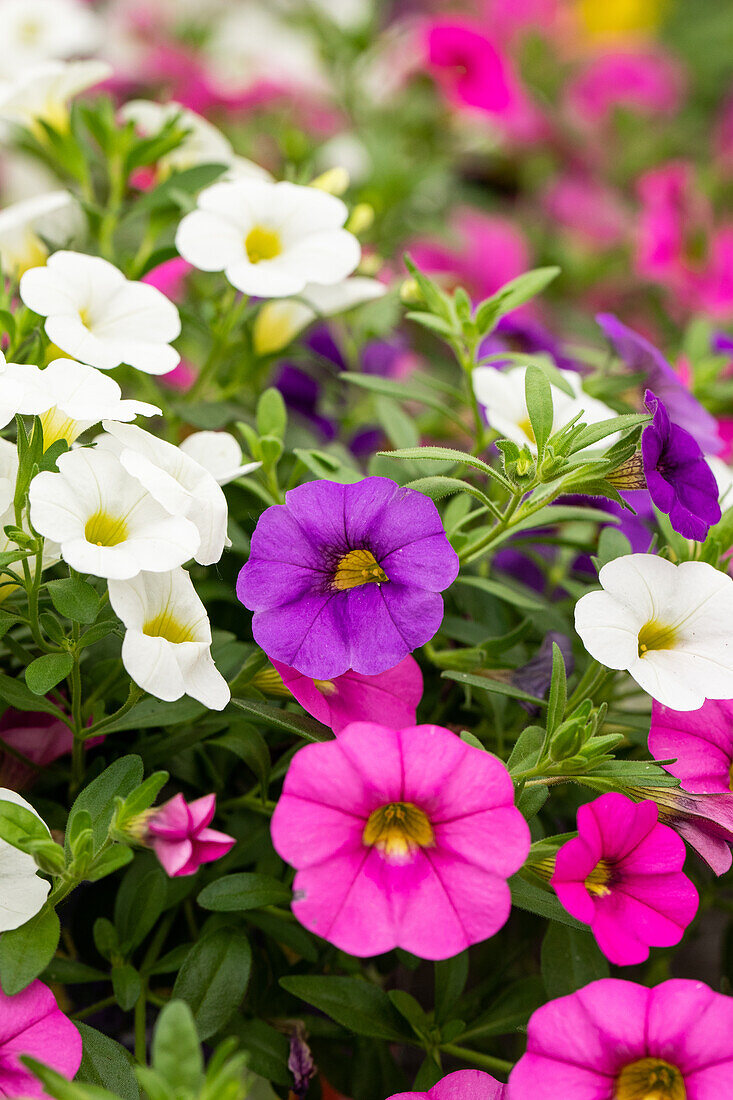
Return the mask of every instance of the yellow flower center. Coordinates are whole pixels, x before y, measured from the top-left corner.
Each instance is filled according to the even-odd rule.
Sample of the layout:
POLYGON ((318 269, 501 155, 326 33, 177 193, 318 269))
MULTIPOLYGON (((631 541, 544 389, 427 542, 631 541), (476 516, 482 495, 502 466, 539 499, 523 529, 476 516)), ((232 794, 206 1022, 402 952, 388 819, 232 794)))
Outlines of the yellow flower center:
POLYGON ((88 542, 100 546, 109 547, 117 545, 128 538, 128 528, 124 517, 115 516, 105 511, 99 511, 88 519, 85 526, 85 537, 88 542))
POLYGON ((78 422, 65 416, 55 406, 42 414, 40 419, 42 425, 44 450, 48 449, 52 444, 59 440, 64 439, 70 444, 75 440, 80 433, 78 422))
POLYGON ((680 1072, 675 1066, 656 1058, 645 1058, 627 1065, 616 1079, 613 1100, 687 1100, 687 1093, 684 1080, 680 1072))
POLYGON ((174 644, 178 644, 196 640, 191 627, 175 619, 171 611, 167 607, 154 618, 144 623, 143 632, 146 636, 162 638, 174 644))
POLYGON ((536 444, 536 439, 529 415, 526 418, 518 422, 517 426, 525 435, 532 444, 536 444))
POLYGON ((314 686, 322 695, 328 697, 333 696, 337 691, 336 685, 331 680, 313 680, 314 686))
POLYGON ((380 807, 372 812, 367 821, 362 838, 365 845, 375 847, 389 859, 399 862, 405 860, 418 848, 432 847, 435 843, 433 828, 426 814, 419 807, 409 802, 393 802, 380 807))
POLYGON ((378 563, 371 551, 363 548, 350 551, 338 561, 333 580, 333 584, 336 589, 343 590, 354 588, 370 583, 385 583, 390 579, 378 563))
POLYGON ((39 20, 32 19, 28 19, 18 26, 18 38, 23 44, 29 46, 35 44, 41 34, 42 25, 39 20))
POLYGON ((254 264, 277 257, 282 251, 282 242, 277 231, 259 225, 253 227, 248 233, 245 239, 245 248, 250 263, 254 264))
POLYGON ((650 33, 661 23, 666 5, 666 0, 606 0, 605 4, 596 0, 576 0, 578 14, 586 34, 593 39, 605 39, 650 33))
POLYGON ((585 887, 589 893, 595 896, 600 897, 608 896, 611 892, 608 884, 611 878, 611 869, 607 861, 601 860, 591 872, 585 880, 585 887))
POLYGON ((638 635, 638 654, 641 659, 649 652, 674 649, 678 641, 677 629, 673 626, 661 623, 656 620, 651 620, 642 627, 638 635))

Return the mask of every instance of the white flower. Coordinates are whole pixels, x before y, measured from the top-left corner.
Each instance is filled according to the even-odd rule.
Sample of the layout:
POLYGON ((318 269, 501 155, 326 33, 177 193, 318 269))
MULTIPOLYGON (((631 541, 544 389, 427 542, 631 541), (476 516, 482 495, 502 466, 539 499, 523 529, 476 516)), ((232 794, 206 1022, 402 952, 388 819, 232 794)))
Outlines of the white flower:
POLYGON ((24 390, 22 384, 13 378, 12 368, 7 364, 3 354, 0 350, 0 428, 5 427, 14 417, 19 410, 23 402, 24 390))
POLYGON ((201 541, 193 557, 199 564, 209 565, 219 561, 225 546, 230 545, 227 536, 228 509, 226 499, 221 488, 210 472, 179 448, 133 425, 105 422, 103 426, 108 434, 106 440, 103 435, 98 441, 104 448, 111 446, 119 453, 119 460, 126 471, 133 477, 164 507, 172 514, 185 517, 196 527, 201 541))
POLYGON ((717 456, 707 455, 705 458, 716 480, 718 487, 720 504, 722 509, 730 508, 733 504, 733 493, 730 492, 733 487, 733 469, 717 456))
POLYGON ((126 628, 122 649, 123 664, 133 681, 149 693, 165 701, 176 700, 187 694, 213 710, 222 710, 231 698, 228 685, 216 668, 210 653, 211 631, 206 611, 186 571, 178 568, 166 573, 141 573, 132 580, 110 580, 109 585, 110 603, 126 628))
POLYGON ((308 283, 331 284, 340 282, 356 268, 360 258, 360 246, 356 238, 343 228, 348 209, 341 200, 318 189, 286 182, 270 183, 254 180, 241 179, 233 182, 217 183, 201 192, 197 209, 183 218, 176 233, 176 246, 183 257, 195 267, 207 271, 223 271, 231 284, 244 293, 264 297, 286 297, 301 293, 308 283))
POLYGON ((54 359, 44 370, 30 364, 8 364, 6 375, 24 389, 22 401, 17 413, 40 416, 43 429, 44 448, 48 448, 57 440, 64 439, 70 444, 87 429, 103 420, 116 421, 132 421, 137 415, 151 416, 162 413, 158 407, 144 402, 122 399, 120 387, 114 379, 87 365, 68 359, 54 359))
POLYGON ((46 60, 70 57, 94 51, 99 41, 100 29, 99 20, 88 4, 78 0, 2 0, 0 11, 2 18, 3 46, 0 68, 2 74, 25 71, 29 67, 46 60))
POLYGON ((26 126, 32 129, 42 138, 44 132, 36 127, 37 121, 44 121, 62 131, 68 128, 68 104, 73 97, 109 78, 112 72, 111 68, 106 62, 97 60, 67 61, 48 61, 23 71, 12 81, 0 85, 0 119, 26 126))
POLYGON ((180 445, 180 450, 208 471, 220 485, 225 485, 258 469, 263 464, 259 462, 242 463, 242 451, 236 439, 229 433, 222 431, 201 431, 190 434, 180 445))
POLYGON ((253 339, 255 350, 259 355, 272 354, 287 346, 298 334, 318 317, 330 317, 347 311, 359 305, 382 297, 387 291, 387 287, 375 279, 363 276, 353 276, 331 286, 307 284, 297 298, 270 301, 263 304, 256 317, 253 329, 253 339))
MULTIPOLYGON (((484 407, 490 427, 519 446, 526 445, 534 452, 536 448, 525 397, 525 383, 526 367, 520 366, 502 370, 488 366, 480 366, 473 373, 474 392, 480 404, 484 407)), ((552 393, 554 414, 552 431, 556 431, 582 411, 582 423, 591 424, 616 416, 615 412, 600 401, 583 392, 581 377, 576 371, 563 370, 559 372, 574 392, 573 398, 553 384, 552 393)), ((603 440, 604 446, 610 446, 619 437, 615 434, 603 440)))
POLYGON ((0 210, 0 262, 3 273, 17 279, 28 269, 45 263, 49 252, 46 242, 66 243, 78 226, 79 206, 69 191, 57 190, 34 196, 12 204, 0 210))
POLYGON ((634 554, 614 559, 602 568, 598 577, 604 589, 583 595, 575 607, 575 627, 590 655, 611 669, 627 669, 639 685, 657 701, 676 710, 696 710, 708 699, 733 699, 733 578, 702 562, 684 562, 678 565, 652 554, 634 554))
MULTIPOLYGON (((21 927, 42 909, 50 889, 50 881, 38 877, 38 868, 32 856, 0 839, 0 933, 21 927)), ((29 811, 42 820, 33 807, 15 791, 0 787, 0 801, 13 803, 29 811)))
POLYGON ((52 342, 76 359, 103 370, 110 370, 124 362, 146 373, 160 375, 173 371, 180 359, 179 353, 169 345, 180 333, 180 320, 177 308, 156 288, 145 283, 130 281, 112 264, 103 259, 69 251, 60 251, 51 255, 46 266, 29 269, 20 280, 20 297, 30 309, 46 318, 45 331, 52 342))
POLYGON ((103 448, 76 448, 58 458, 58 473, 42 472, 32 480, 29 493, 31 524, 39 533, 60 543, 62 558, 79 572, 115 579, 130 579, 142 571, 165 572, 190 559, 198 549, 199 537, 196 527, 182 516, 172 514, 157 501, 124 469, 116 455, 103 448))
MULTIPOLYGON (((4 529, 7 526, 15 526, 16 520, 14 505, 14 497, 19 465, 17 449, 14 443, 0 438, 0 553, 19 550, 18 544, 9 538, 4 529)), ((59 561, 60 548, 47 538, 44 542, 42 557, 42 570, 59 561)), ((0 603, 18 587, 8 574, 0 575, 0 603)), ((17 572, 20 567, 20 556, 17 563, 7 562, 8 566, 17 572)))
POLYGON ((142 136, 149 137, 158 134, 171 120, 176 119, 178 128, 189 131, 178 147, 163 157, 159 163, 162 168, 182 170, 201 164, 229 164, 233 162, 234 154, 231 144, 224 134, 203 117, 173 101, 163 104, 147 100, 131 100, 120 107, 119 116, 123 121, 132 121, 136 129, 142 136))

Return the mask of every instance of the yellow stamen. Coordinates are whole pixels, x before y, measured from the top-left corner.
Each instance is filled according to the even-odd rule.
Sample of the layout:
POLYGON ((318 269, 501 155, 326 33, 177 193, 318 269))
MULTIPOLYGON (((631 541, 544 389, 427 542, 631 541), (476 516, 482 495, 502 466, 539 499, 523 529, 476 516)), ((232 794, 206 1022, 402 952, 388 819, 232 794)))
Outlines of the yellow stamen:
POLYGON ((611 878, 611 869, 607 861, 601 860, 591 872, 585 880, 584 884, 589 893, 595 896, 600 897, 608 896, 611 892, 608 885, 611 878))
POLYGON ((431 847, 435 843, 432 825, 423 810, 409 802, 393 802, 380 807, 371 813, 364 829, 362 837, 364 844, 375 847, 389 859, 400 862, 410 857, 417 848, 431 847))
POLYGON ((170 609, 166 607, 154 618, 144 623, 143 632, 146 636, 163 638, 174 644, 195 641, 196 639, 190 626, 175 619, 170 609))
POLYGON ((678 638, 676 627, 661 623, 656 620, 650 620, 640 630, 638 636, 638 654, 641 659, 648 652, 674 649, 677 644, 678 638))
POLYGON ((112 515, 101 510, 88 519, 85 526, 85 537, 88 542, 99 546, 112 547, 128 539, 128 528, 124 518, 112 515))
POLYGON ((377 562, 371 551, 363 548, 350 551, 338 561, 333 581, 334 587, 339 590, 345 590, 361 586, 370 583, 384 583, 389 580, 388 576, 377 562))
POLYGON ((282 250, 281 239, 277 231, 259 225, 253 227, 248 233, 245 239, 245 248, 250 263, 256 264, 264 260, 270 260, 281 254, 282 250))
POLYGON ((314 686, 322 695, 328 697, 333 696, 337 691, 336 685, 331 680, 313 680, 314 686))
POLYGON ((660 1059, 654 1058, 645 1058, 625 1066, 616 1079, 613 1100, 687 1100, 687 1093, 684 1080, 679 1070, 674 1066, 660 1059))

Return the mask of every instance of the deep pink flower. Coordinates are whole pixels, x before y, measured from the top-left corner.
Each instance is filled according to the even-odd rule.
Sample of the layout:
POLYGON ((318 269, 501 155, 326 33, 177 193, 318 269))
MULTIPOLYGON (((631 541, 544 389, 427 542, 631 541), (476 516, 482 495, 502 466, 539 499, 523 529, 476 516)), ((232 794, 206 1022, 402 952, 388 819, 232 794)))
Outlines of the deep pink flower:
POLYGON ((213 818, 216 806, 215 794, 204 796, 188 804, 182 794, 178 793, 154 812, 147 822, 146 841, 153 850, 167 874, 172 877, 194 874, 201 864, 212 862, 227 854, 235 843, 235 839, 218 831, 207 827, 213 818))
POLYGON ((608 247, 622 243, 628 235, 630 227, 630 218, 620 196, 602 183, 583 173, 570 171, 556 179, 545 194, 543 204, 548 214, 553 220, 572 232, 586 244, 608 247))
POLYGON ((686 854, 684 844, 672 829, 658 823, 657 807, 653 801, 636 802, 613 791, 579 808, 577 816, 578 836, 559 848, 551 882, 563 906, 580 921, 589 925, 602 951, 615 965, 631 965, 648 959, 650 946, 671 946, 679 942, 698 909, 698 896, 694 885, 682 872, 686 854))
MULTIPOLYGON (((43 768, 72 751, 73 737, 69 727, 49 713, 37 712, 21 712, 9 707, 0 718, 0 740, 35 764, 43 768)), ((39 773, 36 769, 4 751, 0 744, 0 785, 18 791, 29 787, 39 773)))
POLYGON ((410 1092, 395 1094, 387 1100, 501 1100, 506 1094, 505 1086, 483 1071, 473 1069, 453 1072, 440 1080, 430 1089, 425 1092, 410 1092))
POLYGON ((684 790, 694 793, 727 793, 733 802, 731 772, 733 765, 733 700, 707 700, 699 710, 679 713, 654 701, 648 743, 650 752, 657 761, 676 758, 674 763, 665 766, 667 770, 681 780, 684 790))
POLYGON ((21 1056, 33 1057, 70 1080, 74 1077, 80 1066, 82 1055, 82 1042, 80 1032, 58 1007, 53 992, 37 979, 19 993, 9 996, 0 991, 0 1097, 46 1097, 43 1086, 19 1060, 21 1056))
POLYGON ((527 1051, 510 1074, 508 1090, 512 1100, 720 1100, 729 1093, 733 1070, 733 999, 715 992, 700 981, 670 980, 652 989, 624 980, 603 979, 536 1009, 529 1022, 527 1051))
POLYGON ((594 125, 606 121, 613 110, 619 107, 628 109, 645 116, 672 114, 679 108, 685 84, 684 72, 676 59, 656 48, 641 50, 617 50, 600 54, 592 58, 585 69, 568 87, 569 102, 573 110, 583 121, 594 125))
POLYGON ((141 281, 158 289, 170 299, 174 301, 179 301, 183 297, 185 279, 192 269, 191 265, 181 257, 175 257, 154 267, 143 277, 141 281))
POLYGON ((419 666, 412 656, 407 656, 393 668, 377 675, 367 676, 349 670, 342 675, 326 681, 310 679, 293 668, 276 661, 272 662, 284 683, 298 702, 315 718, 329 727, 337 734, 353 721, 373 721, 399 728, 413 724, 416 719, 416 709, 422 696, 423 680, 419 666))
POLYGON ((272 839, 277 852, 296 869, 293 911, 304 926, 352 955, 363 957, 382 953, 398 946, 429 960, 447 958, 495 934, 508 918, 511 901, 506 879, 522 865, 529 849, 529 829, 514 803, 513 785, 505 766, 493 756, 467 744, 445 728, 427 725, 395 730, 371 723, 352 723, 333 741, 305 746, 293 757, 272 822, 272 839))
POLYGON ((187 391, 193 383, 197 376, 196 370, 187 360, 181 360, 176 367, 165 375, 159 377, 160 384, 181 391, 187 391))
POLYGON ((628 787, 627 791, 631 797, 641 801, 651 799, 657 804, 660 822, 672 828, 693 848, 719 877, 729 870, 733 861, 733 797, 729 794, 694 794, 672 787, 628 787))

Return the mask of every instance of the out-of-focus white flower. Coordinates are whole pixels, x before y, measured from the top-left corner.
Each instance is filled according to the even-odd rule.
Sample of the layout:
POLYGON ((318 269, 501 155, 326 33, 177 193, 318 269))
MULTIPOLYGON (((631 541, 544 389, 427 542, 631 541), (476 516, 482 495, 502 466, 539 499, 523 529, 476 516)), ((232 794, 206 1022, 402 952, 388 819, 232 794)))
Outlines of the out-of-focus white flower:
POLYGON ((115 380, 92 367, 69 359, 54 359, 44 370, 30 364, 7 364, 6 376, 20 386, 23 394, 21 405, 16 411, 22 414, 40 416, 43 429, 44 447, 48 448, 59 439, 64 439, 70 444, 84 431, 103 420, 116 421, 132 421, 137 415, 150 416, 162 413, 158 407, 145 402, 122 399, 121 389, 115 380))
MULTIPOLYGON (((42 909, 50 889, 50 882, 39 877, 36 862, 32 856, 0 839, 0 933, 21 927, 42 909)), ((42 820, 33 807, 15 791, 0 787, 0 801, 12 803, 32 813, 42 820)))
POLYGON ((22 404, 24 391, 22 385, 13 377, 13 373, 6 361, 2 352, 0 350, 0 428, 5 427, 14 417, 22 404))
POLYGON ((122 648, 122 663, 134 682, 159 699, 170 701, 189 695, 211 709, 222 710, 230 699, 229 686, 216 668, 210 652, 211 630, 206 610, 185 570, 178 568, 166 573, 142 573, 130 580, 110 580, 109 585, 110 604, 126 627, 122 648))
POLYGON ((104 448, 76 448, 58 458, 58 473, 42 472, 32 480, 29 493, 31 522, 36 531, 60 544, 62 557, 70 566, 80 572, 113 579, 130 579, 142 571, 165 572, 192 558, 199 546, 199 534, 194 524, 182 516, 173 514, 149 494, 138 480, 128 474, 115 454, 104 448))
MULTIPOLYGON (((367 22, 374 9, 373 0, 311 0, 314 10, 326 16, 343 28, 348 29, 358 27, 367 22)), ((302 15, 303 8, 302 0, 274 0, 274 6, 284 13, 292 12, 297 15, 302 15)))
POLYGON ((230 165, 225 174, 223 175, 222 180, 227 181, 247 180, 252 179, 264 182, 276 182, 269 171, 248 158, 235 154, 232 158, 230 165))
MULTIPOLYGON (((526 367, 520 366, 502 370, 488 366, 480 366, 473 373, 474 391, 479 402, 485 410, 490 427, 506 438, 521 446, 526 444, 532 451, 536 451, 536 444, 529 417, 525 395, 525 383, 526 367)), ((573 398, 553 384, 552 393, 554 414, 552 431, 556 431, 582 411, 582 423, 593 424, 613 417, 617 414, 602 402, 583 392, 581 377, 575 371, 563 370, 559 372, 573 391, 573 398)), ((603 441, 605 447, 615 442, 618 437, 614 434, 603 441)))
POLYGON ((119 116, 123 121, 132 121, 137 131, 144 137, 151 137, 158 133, 175 118, 179 128, 189 132, 178 147, 163 157, 159 163, 161 169, 182 170, 201 164, 231 164, 234 154, 231 144, 224 134, 202 116, 173 101, 163 104, 148 100, 131 100, 120 107, 119 116))
POLYGON ((630 554, 607 563, 598 574, 603 590, 586 593, 575 606, 575 627, 589 653, 608 668, 625 669, 652 698, 674 710, 698 710, 707 699, 733 699, 733 579, 704 562, 688 561, 678 565, 652 554, 630 554))
POLYGON ((180 320, 177 308, 156 288, 147 284, 128 280, 114 265, 103 259, 69 251, 59 251, 50 256, 46 266, 33 268, 25 272, 20 281, 20 297, 30 309, 46 318, 45 331, 52 342, 76 359, 105 371, 124 363, 150 374, 161 375, 173 370, 181 357, 170 344, 180 333, 180 320))
POLYGON ((110 446, 119 453, 119 460, 126 471, 133 477, 164 507, 172 514, 186 517, 197 529, 201 541, 194 555, 196 561, 203 565, 215 564, 221 557, 224 547, 229 545, 227 534, 228 509, 226 499, 220 486, 207 469, 177 447, 134 425, 105 422, 102 426, 115 443, 102 436, 98 442, 104 447, 110 446))
POLYGON ((717 482, 721 507, 724 510, 733 506, 733 469, 717 456, 707 455, 706 460, 717 482))
POLYGON ((243 179, 235 182, 218 183, 200 192, 197 209, 183 218, 176 233, 176 245, 181 255, 196 268, 207 271, 223 271, 231 284, 244 293, 266 298, 285 297, 301 293, 308 283, 333 284, 343 281, 357 266, 361 252, 358 240, 343 228, 348 209, 341 200, 318 189, 286 182, 270 183, 243 179))
POLYGON ((242 463, 242 451, 237 441, 230 433, 222 431, 201 431, 190 434, 180 445, 180 450, 209 472, 220 485, 227 484, 258 469, 263 464, 259 462, 242 463))
MULTIPOLYGON (((15 526, 16 520, 14 505, 14 497, 19 465, 17 449, 14 443, 0 438, 0 553, 6 553, 17 550, 20 556, 20 549, 17 543, 9 538, 4 529, 7 526, 15 526)), ((47 568, 59 560, 60 548, 48 538, 44 543, 42 558, 42 569, 47 568)), ((7 574, 0 576, 0 603, 13 591, 18 587, 7 574)), ((11 562, 6 563, 12 568, 19 569, 20 557, 16 566, 11 562)))
POLYGON ((79 208, 77 202, 69 192, 58 190, 24 199, 0 210, 0 261, 3 273, 17 279, 28 269, 45 263, 49 253, 47 242, 66 243, 79 223, 79 208))
POLYGON ((316 152, 316 164, 319 170, 324 171, 334 168, 342 167, 348 174, 352 185, 360 184, 367 178, 373 167, 371 156, 366 147, 354 133, 345 132, 336 135, 325 142, 316 152))
POLYGON ((296 299, 283 299, 264 303, 256 316, 253 329, 253 339, 255 350, 259 355, 272 354, 284 348, 302 331, 318 317, 331 317, 383 296, 387 291, 387 287, 375 279, 363 276, 354 276, 332 286, 308 284, 296 299))
POLYGON ((93 52, 100 39, 100 20, 87 3, 77 0, 2 0, 0 15, 2 20, 3 48, 0 57, 0 75, 21 73, 40 62, 56 59, 62 59, 93 52))
POLYGON ((41 120, 62 131, 68 127, 68 104, 75 96, 109 78, 113 69, 105 62, 91 59, 78 61, 48 61, 23 71, 12 81, 0 84, 0 119, 26 126, 43 136, 36 124, 41 120))

